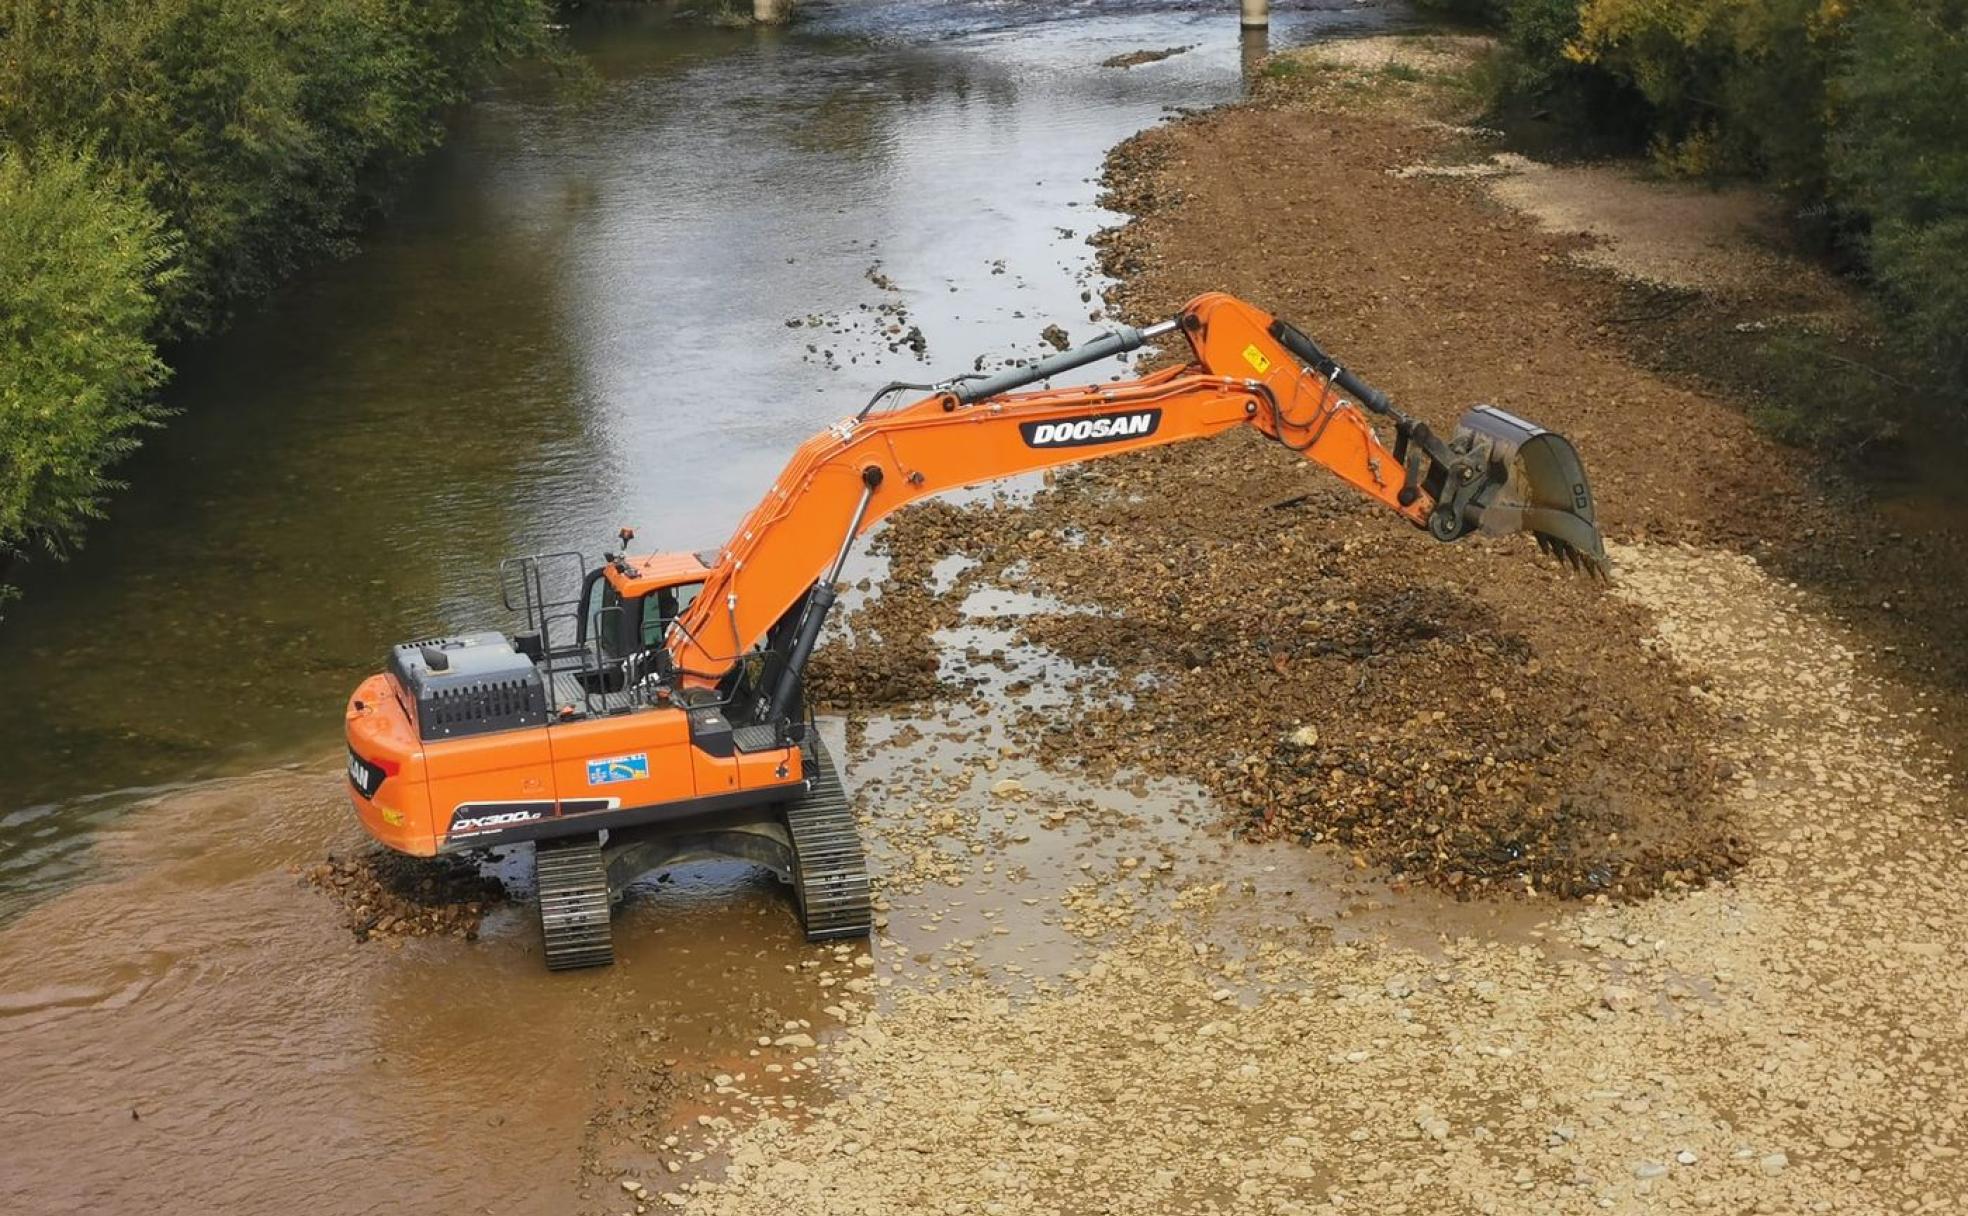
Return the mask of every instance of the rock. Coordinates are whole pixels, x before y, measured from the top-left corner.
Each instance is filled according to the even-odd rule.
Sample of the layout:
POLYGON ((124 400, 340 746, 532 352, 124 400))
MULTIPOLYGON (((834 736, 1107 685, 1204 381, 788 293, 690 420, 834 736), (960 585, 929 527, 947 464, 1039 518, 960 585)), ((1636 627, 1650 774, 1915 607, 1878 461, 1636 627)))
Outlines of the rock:
POLYGON ((1309 748, 1318 746, 1320 739, 1319 729, 1313 725, 1304 725, 1295 730, 1290 737, 1291 742, 1296 746, 1309 748))
POLYGON ((1824 1142, 1827 1147, 1836 1150, 1841 1150, 1849 1148, 1856 1142, 1854 1137, 1843 1132, 1834 1131, 1825 1135, 1824 1142))
POLYGON ((1603 990, 1600 997, 1600 1004, 1606 1009, 1616 1012, 1628 1012, 1635 1008, 1639 1001, 1639 994, 1630 988, 1618 985, 1607 985, 1603 990))
POLYGON ((993 784, 991 790, 994 795, 1001 797, 1017 794, 1024 792, 1024 787, 1021 781, 1015 778, 1004 778, 993 784))
POLYGON ((1699 1158, 1692 1150, 1684 1149, 1675 1154, 1677 1163, 1683 1166, 1691 1166, 1697 1163, 1699 1158))
MULTIPOLYGON (((1102 61, 1101 67, 1125 69, 1166 59, 1190 49, 1186 44, 1159 50, 1139 50, 1116 55, 1102 61)), ((1082 292, 1083 301, 1090 298, 1090 293, 1082 292)))
POLYGON ((1787 1167, 1789 1163, 1786 1154, 1780 1151, 1768 1154, 1759 1159, 1758 1168, 1764 1175, 1773 1177, 1782 1173, 1787 1167))
POLYGON ((811 1035, 804 1033, 793 1033, 781 1036, 775 1039, 773 1045, 779 1047, 810 1049, 817 1044, 811 1035))
POLYGON ((1636 1179, 1647 1180, 1665 1176, 1669 1171, 1665 1164, 1653 1161, 1644 1161, 1633 1167, 1633 1174, 1636 1179))

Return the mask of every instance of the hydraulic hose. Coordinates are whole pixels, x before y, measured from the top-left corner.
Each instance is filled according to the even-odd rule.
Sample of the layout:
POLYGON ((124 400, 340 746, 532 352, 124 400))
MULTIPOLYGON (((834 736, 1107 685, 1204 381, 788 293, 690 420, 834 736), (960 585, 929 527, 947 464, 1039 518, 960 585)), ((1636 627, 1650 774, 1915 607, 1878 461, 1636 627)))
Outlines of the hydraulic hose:
POLYGON ((1091 363, 1138 349, 1148 341, 1175 329, 1175 321, 1165 321, 1141 329, 1123 326, 1079 347, 1058 353, 1025 366, 1008 369, 987 378, 961 381, 950 385, 947 391, 961 404, 969 405, 1091 363))

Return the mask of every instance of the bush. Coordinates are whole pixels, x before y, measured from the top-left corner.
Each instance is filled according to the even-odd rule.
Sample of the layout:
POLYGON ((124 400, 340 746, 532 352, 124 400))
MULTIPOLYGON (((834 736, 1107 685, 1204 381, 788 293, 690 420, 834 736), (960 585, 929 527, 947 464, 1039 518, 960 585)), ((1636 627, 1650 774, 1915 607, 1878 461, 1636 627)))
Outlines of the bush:
POLYGON ((1925 353, 1949 390, 1968 388, 1968 116, 1960 102, 1968 88, 1968 0, 1877 0, 1852 16, 1849 41, 1832 84, 1833 118, 1829 155, 1833 194, 1841 205, 1870 222, 1865 246, 1875 278, 1901 325, 1903 338, 1925 353))
POLYGON ((0 202, 5 348, 0 350, 0 572, 25 547, 59 552, 77 540, 81 521, 100 511, 107 464, 136 445, 137 430, 156 415, 143 401, 164 374, 148 340, 209 331, 222 323, 234 301, 269 289, 307 259, 344 250, 403 164, 439 141, 443 114, 494 66, 546 46, 548 0, 0 0, 0 148, 10 148, 0 202), (19 149, 89 148, 87 154, 20 154, 19 149))
POLYGON ((1888 371, 1873 366, 1865 357, 1851 357, 1837 349, 1840 344, 1830 336, 1780 325, 1741 360, 1738 371, 1761 380, 1754 390, 1748 411, 1753 422, 1782 442, 1822 450, 1854 463, 1876 450, 1890 450, 1901 437, 1899 400, 1906 386, 1888 371))
POLYGON ((1509 96, 1536 98, 1542 110, 1566 125, 1649 144, 1661 168, 1682 175, 1747 174, 1769 182, 1792 197, 1807 232, 1871 277, 1895 321, 1901 357, 1916 359, 1953 401, 1968 384, 1968 106, 1968 0, 1446 0, 1435 6, 1490 19, 1504 30, 1510 62, 1492 77, 1509 96))
POLYGON ((181 333, 211 329, 234 299, 264 291, 305 259, 340 249, 373 204, 392 170, 438 141, 441 113, 492 65, 541 44, 547 0, 117 0, 65 5, 42 0, 0 0, 0 134, 19 147, 50 139, 89 144, 124 170, 182 236, 181 273, 166 299, 167 321, 181 333))
POLYGON ((1827 78, 1844 30, 1842 10, 1819 0, 1691 0, 1666 6, 1650 0, 1587 0, 1579 5, 1577 33, 1557 52, 1575 63, 1623 82, 1647 100, 1656 150, 1667 167, 1703 174, 1751 172, 1765 176, 1781 187, 1817 197, 1824 189, 1827 78))
POLYGON ((1418 0, 1418 7, 1441 15, 1452 20, 1488 26, 1500 25, 1508 15, 1509 0, 1418 0))
POLYGON ((82 521, 100 514, 102 494, 111 486, 102 469, 136 445, 136 433, 156 416, 146 399, 166 374, 148 338, 158 316, 157 289, 169 283, 169 248, 161 219, 134 190, 117 182, 92 155, 47 151, 32 158, 0 150, 0 332, 0 555, 36 550, 58 554, 76 540, 82 521))

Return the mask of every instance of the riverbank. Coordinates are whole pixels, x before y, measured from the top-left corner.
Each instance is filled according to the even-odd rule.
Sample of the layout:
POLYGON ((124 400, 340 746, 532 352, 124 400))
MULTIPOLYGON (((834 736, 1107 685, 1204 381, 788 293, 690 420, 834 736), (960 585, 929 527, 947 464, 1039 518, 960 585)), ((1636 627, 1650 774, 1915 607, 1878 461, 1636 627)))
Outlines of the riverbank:
MULTIPOLYGON (((778 1058, 699 1080, 705 1104, 663 1125, 702 1165, 597 1168, 595 1211, 646 1200, 706 1211, 1327 1211, 1949 1210, 1968 1187, 1959 1147, 1968 984, 1939 962, 1968 946, 1968 915, 1950 895, 1968 875, 1942 668, 1909 668, 1847 613, 1838 584, 1785 578, 1814 560, 1862 574, 1876 515, 1852 515, 1729 399, 1654 366, 1609 317, 1630 289, 1605 251, 1657 267, 1648 246, 1562 230, 1494 192, 1490 156, 1428 76, 1455 48, 1408 41, 1310 51, 1252 103, 1189 117, 1130 140, 1108 162, 1113 198, 1136 218, 1102 240, 1118 315, 1152 321, 1205 288, 1242 293, 1300 321, 1353 367, 1437 424, 1478 393, 1573 436, 1593 473, 1620 577, 1608 590, 1569 580, 1515 540, 1442 548, 1400 531, 1258 441, 1194 445, 1060 476, 1029 501, 916 511, 892 521, 889 580, 851 622, 857 646, 883 648, 903 679, 849 692, 849 788, 859 790, 895 914, 875 941, 872 972, 795 1053, 834 1096, 781 1103, 778 1058), (995 873, 1036 836, 1072 846, 1066 873, 1027 875, 1021 902, 1074 935, 1085 954, 1039 980, 991 955, 995 873), (939 748, 874 781, 860 747, 927 679, 941 690, 939 748), (1089 813, 1069 793, 1113 780, 1143 792, 1136 816, 1089 813), (1214 795, 1172 824, 1147 790, 1168 779, 1214 795), (1345 873, 1388 875, 1327 903, 1345 873)), ((1909 602, 1935 632, 1948 620, 1944 591, 1909 602)))

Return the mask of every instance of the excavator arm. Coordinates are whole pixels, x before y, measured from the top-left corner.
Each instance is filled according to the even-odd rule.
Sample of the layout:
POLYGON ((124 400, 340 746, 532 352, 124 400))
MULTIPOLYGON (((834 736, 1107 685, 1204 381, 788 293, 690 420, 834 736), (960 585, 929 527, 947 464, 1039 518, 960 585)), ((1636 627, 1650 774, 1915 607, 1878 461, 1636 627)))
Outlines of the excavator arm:
POLYGON ((1012 475, 1214 435, 1247 425, 1325 467, 1397 515, 1446 542, 1476 530, 1533 532, 1542 547, 1591 572, 1607 569, 1583 468, 1568 441, 1488 406, 1470 411, 1451 440, 1444 442, 1330 357, 1297 329, 1242 301, 1214 292, 1192 300, 1174 320, 1144 329, 1123 328, 1081 347, 994 376, 953 381, 906 406, 843 420, 806 442, 717 556, 699 597, 671 630, 667 645, 679 674, 695 684, 715 684, 783 622, 796 623, 768 712, 778 717, 790 707, 853 540, 891 512, 923 497, 1012 475), (1133 350, 1171 331, 1187 339, 1191 361, 1140 378, 1082 387, 1018 391, 1065 372, 1133 350), (1376 433, 1368 413, 1386 418, 1395 433, 1391 448, 1376 433))

